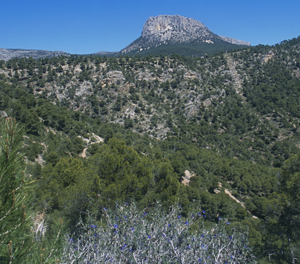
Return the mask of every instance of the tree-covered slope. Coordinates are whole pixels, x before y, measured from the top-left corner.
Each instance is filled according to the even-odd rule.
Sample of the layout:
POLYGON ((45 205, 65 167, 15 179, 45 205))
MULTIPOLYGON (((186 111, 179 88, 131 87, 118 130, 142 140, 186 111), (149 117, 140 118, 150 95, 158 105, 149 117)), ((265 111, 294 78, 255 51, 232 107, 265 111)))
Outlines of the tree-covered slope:
MULTIPOLYGON (((15 59, 0 63, 0 106, 1 116, 13 116, 26 130, 23 149, 27 160, 27 174, 37 181, 34 203, 36 210, 45 212, 54 219, 61 217, 70 221, 70 228, 74 228, 75 221, 83 211, 89 210, 97 213, 100 206, 111 205, 116 201, 125 201, 134 198, 140 206, 150 206, 153 200, 162 200, 167 205, 178 200, 186 213, 192 200, 200 200, 206 215, 207 223, 217 221, 218 217, 225 217, 235 223, 236 227, 250 226, 250 241, 262 261, 267 258, 265 253, 284 252, 280 260, 285 261, 290 258, 287 233, 289 229, 282 229, 282 236, 275 236, 275 230, 282 225, 283 218, 275 220, 273 205, 277 205, 287 191, 277 188, 278 179, 276 173, 286 160, 298 152, 299 143, 300 39, 298 38, 273 46, 262 46, 197 58, 187 58, 176 55, 166 56, 127 57, 75 56, 36 60, 30 59, 15 59), (268 222, 271 216, 274 222, 268 222)), ((295 232, 292 244, 297 247, 295 232)))
MULTIPOLYGON (((185 58, 174 55, 170 57, 160 56, 107 58, 98 56, 74 56, 40 60, 24 59, 8 61, 2 68, 1 76, 4 92, 7 88, 12 94, 14 90, 4 87, 7 86, 18 87, 21 93, 31 93, 30 98, 44 98, 58 106, 81 112, 92 118, 121 125, 141 134, 147 133, 151 137, 162 139, 169 137, 182 137, 190 142, 195 142, 199 147, 220 151, 226 156, 268 164, 279 164, 296 151, 295 146, 298 142, 297 126, 299 122, 298 111, 299 97, 298 93, 299 81, 299 40, 297 39, 273 47, 265 46, 255 47, 247 50, 221 54, 197 59, 185 58)), ((36 114, 44 120, 44 124, 48 125, 47 115, 50 113, 39 108, 36 114)), ((66 125, 61 119, 61 128, 66 125)))
MULTIPOLYGON (((139 49, 133 50, 125 54, 128 56, 134 56, 136 55, 144 57, 145 56, 160 56, 158 55, 170 56, 174 54, 187 57, 200 57, 217 53, 235 50, 245 49, 249 46, 232 44, 222 40, 216 37, 217 38, 212 38, 213 44, 209 42, 196 41, 192 41, 187 43, 161 43, 153 47, 147 47, 147 44, 144 44, 145 47, 143 49, 139 49)), ((140 42, 141 38, 135 40, 140 42)))

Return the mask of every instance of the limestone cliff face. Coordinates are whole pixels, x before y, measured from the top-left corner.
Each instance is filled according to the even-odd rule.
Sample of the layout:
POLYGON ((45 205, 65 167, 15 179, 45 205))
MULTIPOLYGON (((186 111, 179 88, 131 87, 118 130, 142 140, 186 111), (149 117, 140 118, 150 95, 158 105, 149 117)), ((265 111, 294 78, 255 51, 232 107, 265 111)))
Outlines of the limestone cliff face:
POLYGON ((156 17, 150 17, 146 22, 143 28, 142 37, 152 42, 160 42, 169 41, 174 43, 189 42, 199 38, 203 39, 207 38, 212 37, 213 33, 202 23, 194 19, 189 18, 177 15, 172 16, 170 15, 161 15, 156 17))
POLYGON ((155 17, 150 17, 144 24, 142 33, 140 38, 135 41, 121 51, 123 53, 127 53, 135 50, 139 51, 151 48, 152 47, 156 47, 163 44, 188 43, 193 41, 210 43, 213 44, 216 39, 225 41, 229 43, 240 45, 250 45, 250 43, 226 37, 222 37, 215 34, 211 31, 202 23, 194 19, 181 16, 177 15, 160 15, 155 17))

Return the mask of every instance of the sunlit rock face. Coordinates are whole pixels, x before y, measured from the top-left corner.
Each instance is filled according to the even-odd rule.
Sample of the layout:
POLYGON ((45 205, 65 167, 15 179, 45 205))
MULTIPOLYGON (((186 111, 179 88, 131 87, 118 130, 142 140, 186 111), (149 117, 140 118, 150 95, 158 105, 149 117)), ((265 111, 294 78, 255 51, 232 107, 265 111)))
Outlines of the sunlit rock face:
POLYGON ((204 24, 194 19, 189 18, 177 15, 161 15, 154 17, 150 17, 146 22, 143 28, 142 37, 154 42, 156 41, 160 42, 169 41, 176 43, 188 42, 201 38, 205 39, 211 37, 213 34, 204 24))

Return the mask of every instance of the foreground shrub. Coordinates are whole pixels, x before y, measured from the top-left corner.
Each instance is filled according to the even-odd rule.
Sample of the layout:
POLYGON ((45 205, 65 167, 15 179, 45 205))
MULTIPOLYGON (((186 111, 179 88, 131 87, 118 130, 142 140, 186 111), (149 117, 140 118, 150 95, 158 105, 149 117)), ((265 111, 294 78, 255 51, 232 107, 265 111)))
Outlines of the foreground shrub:
POLYGON ((26 175, 24 158, 21 153, 23 142, 23 130, 13 118, 0 119, 0 264, 45 263, 53 263, 57 260, 55 255, 60 254, 61 247, 63 222, 61 221, 52 227, 51 232, 56 234, 50 234, 45 230, 47 229, 44 225, 40 225, 35 222, 35 218, 32 212, 32 197, 31 195, 34 182, 30 177, 26 175), (44 236, 46 231, 47 237, 44 236))
POLYGON ((28 180, 25 176, 25 168, 24 159, 20 152, 22 147, 23 131, 13 118, 0 119, 0 263, 20 263, 26 254, 30 247, 31 236, 30 229, 30 211, 28 214, 28 207, 30 200, 28 197, 28 180))
POLYGON ((103 209, 106 220, 105 223, 101 222, 99 227, 90 217, 88 224, 80 223, 80 230, 78 234, 67 237, 62 259, 62 263, 151 263, 256 263, 248 245, 247 233, 234 230, 229 234, 225 229, 231 224, 225 220, 220 219, 219 223, 209 230, 204 229, 202 220, 205 216, 205 212, 195 210, 185 218, 181 215, 181 208, 178 204, 173 206, 167 211, 163 210, 160 204, 149 210, 139 211, 135 203, 129 204, 117 205, 114 210, 103 209), (199 230, 194 232, 190 229, 199 230))

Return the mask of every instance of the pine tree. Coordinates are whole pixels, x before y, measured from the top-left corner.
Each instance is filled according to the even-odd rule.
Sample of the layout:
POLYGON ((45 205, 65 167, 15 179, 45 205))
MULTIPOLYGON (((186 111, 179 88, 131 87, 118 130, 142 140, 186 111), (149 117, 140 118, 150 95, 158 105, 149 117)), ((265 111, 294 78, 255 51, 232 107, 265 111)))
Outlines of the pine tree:
POLYGON ((23 157, 20 153, 22 145, 22 139, 23 133, 21 129, 12 118, 8 118, 5 120, 0 120, 0 130, 1 134, 0 143, 0 263, 21 263, 24 256, 32 244, 32 240, 30 234, 30 228, 29 215, 27 211, 28 203, 27 181, 24 170, 25 166, 23 157))

